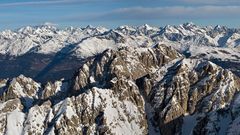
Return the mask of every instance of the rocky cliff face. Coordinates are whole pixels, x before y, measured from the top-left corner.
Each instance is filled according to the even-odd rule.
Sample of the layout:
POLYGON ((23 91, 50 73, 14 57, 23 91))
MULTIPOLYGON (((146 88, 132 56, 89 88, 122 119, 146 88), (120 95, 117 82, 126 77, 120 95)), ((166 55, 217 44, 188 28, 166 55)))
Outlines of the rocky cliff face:
POLYGON ((70 80, 61 80, 54 82, 48 83, 44 86, 34 81, 30 78, 22 76, 12 79, 0 81, 0 133, 9 135, 16 134, 80 134, 84 135, 91 134, 162 134, 170 135, 175 134, 234 134, 240 131, 236 128, 239 122, 239 101, 240 79, 231 72, 216 65, 206 60, 201 60, 190 58, 185 58, 174 49, 165 45, 159 44, 151 48, 129 47, 121 47, 116 50, 107 50, 89 59, 84 63, 70 80))
POLYGON ((162 134, 210 134, 226 134, 232 117, 230 113, 232 110, 231 106, 235 96, 238 92, 240 90, 239 79, 229 71, 225 70, 210 62, 192 59, 183 59, 166 68, 168 70, 161 69, 147 78, 144 84, 148 84, 147 88, 142 90, 151 91, 148 97, 148 100, 154 109, 154 117, 160 129, 162 134), (223 123, 225 119, 228 122, 223 123))

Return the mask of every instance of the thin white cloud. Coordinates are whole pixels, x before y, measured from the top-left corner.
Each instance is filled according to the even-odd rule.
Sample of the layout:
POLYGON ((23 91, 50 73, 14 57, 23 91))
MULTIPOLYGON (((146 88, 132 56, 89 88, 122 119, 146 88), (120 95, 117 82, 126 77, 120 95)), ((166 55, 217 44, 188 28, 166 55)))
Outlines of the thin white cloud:
POLYGON ((228 4, 226 5, 235 4, 240 4, 240 1, 238 0, 171 0, 169 1, 174 1, 186 3, 191 4, 208 4, 215 5, 228 4))
POLYGON ((171 19, 218 19, 235 18, 239 18, 240 16, 240 6, 204 6, 192 7, 178 6, 174 6, 172 7, 158 7, 150 8, 140 7, 122 8, 107 12, 102 13, 90 14, 85 15, 76 17, 74 18, 76 19, 84 21, 95 21, 116 20, 150 20, 171 19))
POLYGON ((17 2, 12 2, 4 3, 0 3, 0 7, 4 7, 15 6, 20 6, 35 5, 42 5, 57 4, 67 3, 80 2, 88 2, 88 0, 49 0, 47 1, 33 1, 17 2))

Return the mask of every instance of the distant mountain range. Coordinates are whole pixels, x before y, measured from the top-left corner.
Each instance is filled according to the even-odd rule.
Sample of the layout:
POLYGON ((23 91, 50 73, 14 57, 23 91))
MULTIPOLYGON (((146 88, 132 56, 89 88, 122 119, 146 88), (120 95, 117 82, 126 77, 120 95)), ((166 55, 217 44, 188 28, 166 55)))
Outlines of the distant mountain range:
POLYGON ((209 26, 205 27, 201 27, 193 24, 194 23, 187 23, 177 26, 172 26, 168 25, 160 28, 152 27, 146 24, 142 26, 137 27, 127 26, 121 26, 115 29, 109 29, 101 27, 96 27, 88 26, 85 28, 75 28, 71 27, 64 29, 59 29, 51 25, 31 26, 24 27, 19 29, 15 31, 7 30, 0 32, 0 44, 1 42, 0 54, 4 55, 19 56, 29 53, 48 54, 54 54, 59 52, 63 53, 67 53, 67 51, 73 55, 80 57, 86 57, 91 56, 108 48, 117 48, 117 46, 151 46, 159 42, 167 44, 171 44, 183 46, 185 47, 180 50, 188 49, 192 46, 200 46, 232 48, 239 48, 240 40, 240 29, 230 28, 223 26, 217 26, 213 27, 209 26))
MULTIPOLYGON (((212 26, 202 27, 190 23, 186 23, 178 26, 167 26, 158 28, 150 26, 146 24, 138 27, 126 26, 121 26, 115 29, 109 29, 101 27, 96 27, 88 26, 85 28, 75 28, 71 27, 64 29, 59 29, 51 25, 31 26, 24 27, 14 31, 8 30, 0 32, 0 68, 5 70, 0 74, 0 78, 11 78, 16 76, 22 74, 32 77, 40 81, 49 80, 53 80, 72 77, 73 69, 77 69, 82 63, 84 59, 98 54, 107 49, 116 49, 123 46, 140 47, 151 47, 157 44, 164 44, 174 48, 188 57, 199 57, 216 61, 217 64, 220 59, 227 66, 226 61, 239 62, 240 54, 239 55, 240 33, 240 29, 229 28, 222 26, 210 27, 212 26), (59 75, 59 73, 63 73, 66 75, 59 75)), ((232 72, 238 72, 237 69, 233 69, 232 72)))

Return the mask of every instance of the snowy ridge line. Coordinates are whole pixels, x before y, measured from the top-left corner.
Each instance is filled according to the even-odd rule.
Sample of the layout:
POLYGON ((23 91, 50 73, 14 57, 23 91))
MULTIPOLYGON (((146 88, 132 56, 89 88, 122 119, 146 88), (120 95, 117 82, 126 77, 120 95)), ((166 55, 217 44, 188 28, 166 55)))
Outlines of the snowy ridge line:
POLYGON ((228 48, 239 48, 240 33, 240 29, 228 28, 224 26, 209 27, 211 26, 201 27, 196 25, 192 23, 186 23, 178 26, 172 26, 168 25, 164 27, 152 27, 146 24, 141 26, 136 27, 132 26, 121 26, 115 29, 108 29, 101 27, 96 27, 88 26, 84 28, 75 28, 71 27, 64 29, 59 29, 53 26, 48 25, 36 26, 29 26, 21 28, 15 31, 7 30, 0 32, 0 53, 3 54, 17 56, 32 52, 46 54, 57 53, 68 46, 72 44, 76 44, 77 48, 73 50, 77 56, 82 57, 91 55, 96 54, 93 52, 99 52, 107 48, 114 48, 119 45, 142 46, 152 46, 152 45, 160 42, 164 43, 168 43, 173 45, 180 49, 186 48, 186 50, 190 46, 200 46, 228 48), (80 42, 86 38, 85 42, 80 42))

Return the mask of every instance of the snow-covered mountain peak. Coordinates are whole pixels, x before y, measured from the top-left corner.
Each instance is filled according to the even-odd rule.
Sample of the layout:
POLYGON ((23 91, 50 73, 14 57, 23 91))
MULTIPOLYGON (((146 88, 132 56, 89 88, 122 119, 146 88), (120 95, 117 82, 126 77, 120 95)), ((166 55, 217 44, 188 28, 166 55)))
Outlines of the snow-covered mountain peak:
POLYGON ((193 26, 197 26, 192 22, 185 22, 187 23, 183 23, 182 25, 188 27, 193 26))
POLYGON ((91 25, 88 25, 84 28, 89 29, 94 29, 95 27, 91 25))
POLYGON ((178 33, 178 29, 177 31, 176 26, 168 25, 166 25, 163 29, 163 33, 178 33))
POLYGON ((54 32, 59 31, 55 25, 43 24, 42 25, 30 26, 23 27, 17 30, 18 33, 26 34, 30 35, 28 34, 38 34, 42 33, 42 34, 46 33, 50 33, 54 32))
POLYGON ((117 28, 118 29, 124 29, 131 30, 135 30, 135 28, 131 26, 127 25, 122 25, 117 28))
POLYGON ((128 32, 126 31, 131 32, 136 31, 136 28, 131 26, 125 25, 121 25, 123 26, 118 26, 120 27, 116 28, 116 30, 123 31, 128 32))
POLYGON ((216 25, 214 28, 214 30, 222 33, 223 32, 232 31, 234 29, 231 29, 225 26, 216 25))
POLYGON ((186 22, 188 23, 184 23, 179 26, 182 26, 184 29, 191 30, 201 29, 201 27, 196 25, 195 24, 191 22, 186 22))
POLYGON ((18 34, 13 31, 9 30, 5 30, 1 32, 0 33, 0 38, 12 39, 13 37, 17 35, 18 34))
POLYGON ((26 26, 26 27, 21 28, 17 31, 20 33, 27 34, 33 33, 33 32, 35 29, 34 28, 30 26, 26 26))
POLYGON ((138 29, 142 29, 147 31, 152 30, 156 30, 157 28, 149 26, 151 25, 146 24, 143 25, 138 27, 138 29))
POLYGON ((217 25, 213 28, 216 30, 223 28, 221 27, 223 26, 217 25))
POLYGON ((82 31, 87 34, 93 35, 103 33, 107 31, 108 31, 108 29, 104 27, 98 26, 100 27, 95 27, 91 25, 89 25, 84 28, 82 28, 82 31))

